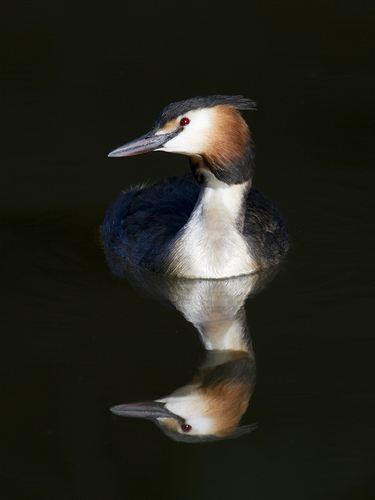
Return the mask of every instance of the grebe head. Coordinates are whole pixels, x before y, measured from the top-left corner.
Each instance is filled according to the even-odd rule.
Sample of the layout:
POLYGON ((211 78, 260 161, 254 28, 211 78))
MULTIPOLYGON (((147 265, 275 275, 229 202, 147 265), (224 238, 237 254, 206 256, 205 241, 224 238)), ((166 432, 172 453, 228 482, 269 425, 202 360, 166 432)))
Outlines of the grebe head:
POLYGON ((198 182, 204 182, 205 172, 210 171, 220 181, 230 184, 240 184, 252 178, 254 171, 254 148, 249 130, 239 111, 255 109, 256 104, 252 100, 239 96, 230 96, 214 95, 216 96, 198 97, 170 104, 157 117, 151 129, 147 134, 116 149, 109 154, 110 157, 125 156, 132 156, 151 151, 162 151, 188 155, 192 170, 198 182))
POLYGON ((111 408, 112 412, 120 416, 148 419, 152 421, 167 435, 176 441, 195 442, 222 439, 228 437, 236 437, 255 429, 256 425, 244 426, 239 426, 239 421, 246 410, 253 388, 246 384, 233 381, 227 381, 208 387, 193 384, 181 387, 167 397, 153 401, 141 402, 119 405, 111 408))
MULTIPOLYGON (((112 412, 120 416, 150 419, 165 433, 171 437, 178 440, 193 441, 197 438, 199 440, 205 437, 217 437, 222 436, 221 429, 217 429, 216 419, 220 422, 220 411, 212 412, 208 412, 207 403, 202 397, 196 394, 190 394, 183 396, 170 396, 159 400, 146 402, 141 402, 119 405, 111 408, 112 412)), ((224 431, 223 435, 228 434, 224 431)))

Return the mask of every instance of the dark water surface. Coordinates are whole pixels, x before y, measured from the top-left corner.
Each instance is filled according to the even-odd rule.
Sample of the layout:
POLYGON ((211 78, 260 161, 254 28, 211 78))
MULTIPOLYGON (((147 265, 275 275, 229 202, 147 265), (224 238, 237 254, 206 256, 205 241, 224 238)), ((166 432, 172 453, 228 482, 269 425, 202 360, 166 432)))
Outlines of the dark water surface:
POLYGON ((375 496, 374 285, 374 33, 375 9, 371 2, 264 2, 257 4, 198 2, 178 5, 173 2, 13 2, 2 15, 3 68, 0 75, 2 94, 2 181, 0 185, 1 233, 1 282, 2 294, 0 451, 1 499, 241 498, 264 499, 369 499, 375 496), (148 421, 115 417, 108 409, 115 404, 158 398, 187 383, 203 353, 196 329, 174 308, 147 297, 111 274, 99 241, 99 229, 106 209, 124 187, 188 171, 188 162, 182 157, 157 153, 126 159, 107 159, 106 154, 119 145, 148 131, 157 113, 170 102, 199 94, 243 94, 257 101, 259 111, 245 114, 259 151, 254 184, 274 202, 286 218, 292 245, 284 264, 269 286, 246 302, 245 309, 257 366, 257 383, 242 423, 258 422, 258 429, 237 439, 197 444, 176 443, 148 421))

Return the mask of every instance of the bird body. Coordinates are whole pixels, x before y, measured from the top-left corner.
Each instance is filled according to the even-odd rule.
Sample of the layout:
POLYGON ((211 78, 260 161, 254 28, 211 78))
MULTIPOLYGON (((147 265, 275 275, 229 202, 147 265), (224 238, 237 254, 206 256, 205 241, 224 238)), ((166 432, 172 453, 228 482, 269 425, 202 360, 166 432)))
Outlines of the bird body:
POLYGON ((159 182, 152 186, 133 189, 121 195, 108 210, 102 228, 102 239, 107 247, 130 264, 156 273, 189 278, 224 278, 248 274, 276 265, 286 252, 289 244, 283 220, 277 210, 268 199, 251 186, 254 169, 254 148, 247 124, 240 115, 239 110, 255 108, 253 102, 240 96, 211 96, 194 98, 167 106, 158 117, 149 133, 113 151, 109 156, 129 156, 155 150, 183 154, 189 157, 192 174, 174 177, 159 182))

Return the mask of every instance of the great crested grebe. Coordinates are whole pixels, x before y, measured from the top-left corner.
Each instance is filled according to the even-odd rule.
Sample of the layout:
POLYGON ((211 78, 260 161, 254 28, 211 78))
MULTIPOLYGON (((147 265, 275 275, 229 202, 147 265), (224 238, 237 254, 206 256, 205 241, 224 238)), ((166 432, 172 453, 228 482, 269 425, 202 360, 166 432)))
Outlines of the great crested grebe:
POLYGON ((194 98, 170 104, 158 115, 153 126, 147 134, 112 151, 109 157, 132 156, 151 151, 162 151, 188 155, 192 174, 173 177, 158 182, 152 186, 132 189, 121 194, 107 211, 102 229, 102 240, 109 249, 131 265, 156 273, 189 278, 225 278, 248 274, 276 265, 283 257, 289 246, 288 238, 282 217, 270 201, 251 185, 254 172, 254 147, 249 130, 239 111, 256 109, 252 100, 239 96, 214 95, 194 98))

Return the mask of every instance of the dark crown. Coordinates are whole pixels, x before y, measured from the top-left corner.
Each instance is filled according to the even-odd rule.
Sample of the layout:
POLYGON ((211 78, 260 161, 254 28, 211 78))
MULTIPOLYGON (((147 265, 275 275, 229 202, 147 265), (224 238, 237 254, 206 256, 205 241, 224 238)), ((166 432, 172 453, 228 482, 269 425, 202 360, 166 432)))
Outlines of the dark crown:
POLYGON ((256 110, 256 103, 250 99, 239 95, 234 96, 218 95, 213 95, 211 96, 200 96, 177 102, 172 103, 165 107, 157 117, 151 130, 154 130, 158 128, 162 128, 166 123, 190 111, 199 109, 210 108, 221 105, 227 105, 232 107, 237 110, 256 110))

